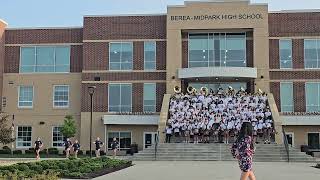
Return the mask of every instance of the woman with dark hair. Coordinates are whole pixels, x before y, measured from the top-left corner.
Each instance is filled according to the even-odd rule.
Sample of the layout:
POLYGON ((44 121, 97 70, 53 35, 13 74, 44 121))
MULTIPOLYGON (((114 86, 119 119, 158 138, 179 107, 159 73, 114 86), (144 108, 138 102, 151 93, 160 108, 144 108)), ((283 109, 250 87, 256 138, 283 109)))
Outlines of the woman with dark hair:
POLYGON ((243 122, 239 135, 236 141, 232 146, 231 151, 233 157, 238 159, 240 169, 242 172, 240 180, 247 180, 248 177, 251 180, 256 180, 255 176, 252 170, 252 157, 254 153, 254 147, 252 137, 252 126, 250 122, 243 122))

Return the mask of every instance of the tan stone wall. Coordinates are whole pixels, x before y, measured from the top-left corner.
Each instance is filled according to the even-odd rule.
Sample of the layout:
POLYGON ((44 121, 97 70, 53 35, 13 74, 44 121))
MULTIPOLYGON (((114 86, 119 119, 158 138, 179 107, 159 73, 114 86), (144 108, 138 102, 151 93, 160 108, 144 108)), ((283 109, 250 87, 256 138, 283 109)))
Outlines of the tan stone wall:
POLYGON ((300 148, 301 145, 308 145, 308 132, 319 132, 320 134, 320 126, 284 126, 285 132, 288 133, 294 133, 294 146, 298 148, 300 148))
POLYGON ((81 73, 59 74, 19 74, 11 73, 9 74, 4 74, 4 80, 3 95, 7 100, 6 106, 2 110, 10 115, 10 119, 14 113, 15 117, 15 122, 14 120, 15 127, 22 125, 32 126, 32 141, 35 141, 37 137, 41 137, 45 144, 45 148, 51 147, 52 143, 52 127, 62 125, 65 115, 72 115, 74 118, 78 127, 78 131, 75 138, 80 138, 80 114, 81 98, 80 94, 81 86, 81 73), (53 85, 69 85, 69 108, 58 109, 53 107, 53 85), (20 85, 33 85, 34 89, 33 108, 29 109, 24 109, 18 108, 18 90, 20 85), (40 125, 40 122, 44 122, 44 125, 40 125))
POLYGON ((269 92, 269 52, 265 50, 269 48, 268 29, 268 5, 252 5, 247 2, 186 2, 184 6, 168 6, 167 25, 167 93, 172 93, 175 85, 180 86, 181 81, 177 79, 177 69, 182 67, 182 43, 181 30, 188 30, 206 29, 211 30, 221 30, 225 32, 232 29, 253 29, 254 51, 253 53, 254 57, 253 64, 258 70, 258 77, 255 81, 255 89, 261 89, 266 92, 269 92), (263 19, 227 19, 205 20, 171 20, 172 16, 190 16, 192 17, 202 15, 222 15, 257 14, 261 14, 263 19))

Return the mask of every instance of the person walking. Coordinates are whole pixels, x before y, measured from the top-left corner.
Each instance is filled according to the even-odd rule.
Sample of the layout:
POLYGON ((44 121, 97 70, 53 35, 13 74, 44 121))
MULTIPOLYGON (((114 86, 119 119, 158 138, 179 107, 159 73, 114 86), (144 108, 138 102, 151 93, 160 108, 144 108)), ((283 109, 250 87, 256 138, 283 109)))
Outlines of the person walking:
POLYGON ((100 137, 97 137, 96 141, 94 143, 96 146, 96 153, 95 151, 96 157, 100 157, 100 154, 101 148, 104 144, 100 139, 100 137))
POLYGON ((78 141, 79 140, 75 140, 74 144, 73 145, 73 149, 75 157, 76 159, 78 154, 78 153, 80 149, 80 145, 78 141))
POLYGON ((236 141, 232 146, 231 151, 233 157, 238 159, 239 166, 241 171, 242 171, 241 175, 240 180, 247 180, 248 178, 251 180, 256 180, 255 176, 252 169, 252 165, 254 150, 254 148, 252 136, 252 126, 250 122, 243 122, 239 135, 236 141))
POLYGON ((34 146, 36 155, 36 159, 39 160, 40 158, 40 153, 42 146, 43 148, 43 143, 40 138, 39 136, 37 139, 37 141, 35 141, 34 146))
POLYGON ((119 147, 119 143, 115 137, 114 136, 112 143, 111 142, 111 146, 113 153, 113 158, 115 158, 117 154, 117 151, 119 147))
POLYGON ((64 143, 65 148, 66 158, 69 158, 70 154, 70 150, 72 146, 72 143, 68 137, 64 143))

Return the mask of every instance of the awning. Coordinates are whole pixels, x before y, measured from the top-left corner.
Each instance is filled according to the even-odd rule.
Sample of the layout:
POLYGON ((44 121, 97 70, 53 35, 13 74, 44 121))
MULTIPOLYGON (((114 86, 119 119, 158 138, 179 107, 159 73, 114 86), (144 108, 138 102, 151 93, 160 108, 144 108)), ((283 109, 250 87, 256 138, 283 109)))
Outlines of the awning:
POLYGON ((103 118, 103 123, 106 125, 158 125, 159 119, 160 119, 160 115, 104 115, 103 118))
POLYGON ((305 126, 320 125, 320 116, 314 116, 307 115, 303 116, 281 116, 281 117, 283 121, 282 125, 291 125, 296 126, 298 125, 305 126))

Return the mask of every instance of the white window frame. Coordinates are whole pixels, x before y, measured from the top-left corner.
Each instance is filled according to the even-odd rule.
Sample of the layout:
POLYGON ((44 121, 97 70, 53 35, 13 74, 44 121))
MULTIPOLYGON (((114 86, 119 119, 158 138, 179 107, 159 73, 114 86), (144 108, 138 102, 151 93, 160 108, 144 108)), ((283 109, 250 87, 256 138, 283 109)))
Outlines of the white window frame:
POLYGON ((34 138, 32 138, 33 132, 33 127, 29 125, 20 125, 22 126, 17 126, 16 131, 16 148, 19 149, 26 149, 31 148, 33 147, 33 143, 32 139, 34 138), (18 146, 19 142, 20 142, 22 141, 18 141, 18 133, 19 127, 31 127, 31 139, 30 146, 18 146))
MULTIPOLYGON (((147 71, 156 71, 157 69, 157 41, 148 41, 144 41, 144 70, 147 71), (154 45, 155 49, 155 59, 154 64, 155 62, 155 68, 153 69, 146 69, 146 56, 145 45, 146 42, 147 42, 151 43, 150 42, 154 43, 155 47, 154 45)), ((151 61, 147 61, 148 62, 153 62, 151 61)))
POLYGON ((132 131, 107 131, 106 136, 106 140, 105 145, 106 143, 106 148, 107 150, 111 150, 112 149, 107 146, 109 146, 108 141, 109 137, 109 133, 118 133, 119 135, 119 143, 118 141, 119 145, 119 148, 117 148, 121 151, 122 150, 127 150, 130 148, 120 148, 120 133, 130 133, 130 137, 131 141, 130 143, 131 145, 133 141, 132 138, 132 131))
POLYGON ((306 67, 306 60, 305 56, 306 58, 305 46, 304 47, 304 68, 307 69, 320 69, 320 57, 318 55, 318 46, 320 49, 320 39, 304 39, 304 46, 305 44, 305 42, 309 40, 310 41, 316 41, 317 58, 317 63, 318 67, 316 68, 314 68, 306 67))
MULTIPOLYGON (((145 147, 145 135, 148 134, 152 134, 152 140, 153 142, 153 137, 159 134, 156 132, 143 132, 143 149, 147 149, 145 147)), ((153 145, 153 143, 150 144, 153 145)), ((158 138, 159 138, 159 137, 158 136, 158 138)))
MULTIPOLYGON (((131 105, 130 103, 131 109, 130 107, 131 111, 129 112, 132 112, 132 107, 133 109, 132 104, 132 96, 133 90, 132 83, 109 83, 108 86, 108 112, 115 113, 119 113, 116 111, 110 111, 110 85, 120 85, 120 104, 121 102, 121 85, 130 85, 131 87, 131 97, 130 95, 131 99, 131 105)), ((120 107, 122 106, 121 104, 120 107)))
MULTIPOLYGON (((20 50, 19 67, 19 74, 52 74, 50 73, 61 74, 70 73, 71 71, 71 45, 55 45, 51 46, 47 45, 42 45, 38 44, 40 45, 28 45, 20 46, 20 50), (36 72, 37 62, 37 48, 40 47, 54 47, 54 71, 52 72, 36 72), (69 71, 67 72, 56 72, 56 47, 68 47, 70 50, 69 64, 61 64, 67 66, 69 66, 69 71), (33 72, 21 72, 21 69, 20 69, 22 62, 22 48, 34 48, 35 50, 34 59, 33 72)), ((33 65, 29 65, 27 66, 31 66, 33 65)), ((44 65, 43 65, 41 66, 46 66, 44 65)))
MULTIPOLYGON (((109 45, 109 55, 108 59, 109 57, 108 62, 109 66, 108 70, 111 71, 133 71, 134 67, 133 68, 134 60, 134 55, 133 57, 134 53, 133 55, 134 51, 133 53, 134 49, 133 42, 125 41, 124 42, 120 41, 112 41, 114 42, 109 42, 108 47, 109 45), (125 43, 130 43, 132 47, 132 54, 131 52, 132 60, 132 67, 131 69, 123 70, 119 69, 117 70, 111 69, 111 59, 110 61, 111 53, 111 44, 121 44, 121 51, 122 49, 122 44, 127 44, 125 43)), ((120 54, 120 68, 121 66, 121 58, 122 58, 120 54)))
MULTIPOLYGON (((280 69, 292 69, 293 67, 293 59, 292 55, 293 51, 292 53, 293 47, 292 49, 293 44, 292 43, 292 39, 279 39, 279 43, 278 41, 279 45, 279 65, 280 69), (291 43, 291 47, 290 51, 291 49, 291 55, 290 53, 291 59, 291 68, 283 67, 281 67, 281 60, 282 62, 281 57, 281 41, 290 41, 291 43)), ((282 60, 285 61, 289 61, 287 60, 282 60)))
POLYGON ((59 108, 57 109, 62 108, 69 108, 70 104, 70 85, 54 85, 53 88, 53 100, 52 98, 53 102, 53 107, 55 108, 59 108), (62 86, 64 87, 68 87, 68 105, 66 106, 57 106, 56 107, 55 102, 62 102, 60 101, 55 101, 55 87, 59 87, 57 86, 62 87, 62 86))
POLYGON ((306 105, 305 103, 306 106, 306 112, 311 112, 313 111, 308 111, 307 108, 308 110, 307 106, 308 108, 307 99, 307 89, 306 91, 307 84, 317 84, 318 86, 318 99, 319 97, 318 101, 318 105, 317 105, 319 108, 319 113, 320 111, 320 82, 305 82, 305 98, 306 102, 305 100, 306 105))
POLYGON ((18 103, 17 105, 19 109, 33 109, 34 103, 34 86, 32 85, 19 85, 18 88, 18 103), (20 106, 20 88, 23 87, 32 87, 32 91, 33 95, 32 94, 33 98, 32 96, 32 103, 31 101, 32 105, 30 106, 20 106))
MULTIPOLYGON (((54 128, 59 127, 57 128, 61 127, 60 128, 63 126, 52 126, 52 130, 51 133, 52 131, 51 136, 51 147, 60 149, 64 148, 63 144, 62 146, 55 146, 53 145, 54 143, 53 139, 54 135, 53 137, 54 128)), ((64 136, 62 136, 63 138, 64 140, 64 136)), ((64 143, 63 139, 62 142, 63 143, 64 143)))
POLYGON ((157 84, 155 83, 143 83, 143 112, 148 112, 150 111, 145 111, 145 106, 149 106, 147 107, 152 106, 154 106, 155 107, 155 111, 152 112, 156 112, 157 111, 156 107, 157 108, 157 84), (144 102, 145 101, 144 96, 144 92, 145 94, 144 90, 144 86, 145 84, 150 85, 155 85, 155 93, 154 91, 155 95, 155 104, 153 105, 145 105, 144 102))
POLYGON ((283 108, 281 107, 289 107, 289 105, 283 105, 281 99, 281 88, 282 84, 290 84, 292 87, 292 95, 293 93, 293 82, 280 82, 280 102, 281 112, 294 112, 294 99, 293 98, 295 97, 292 97, 292 111, 283 111, 283 108))

